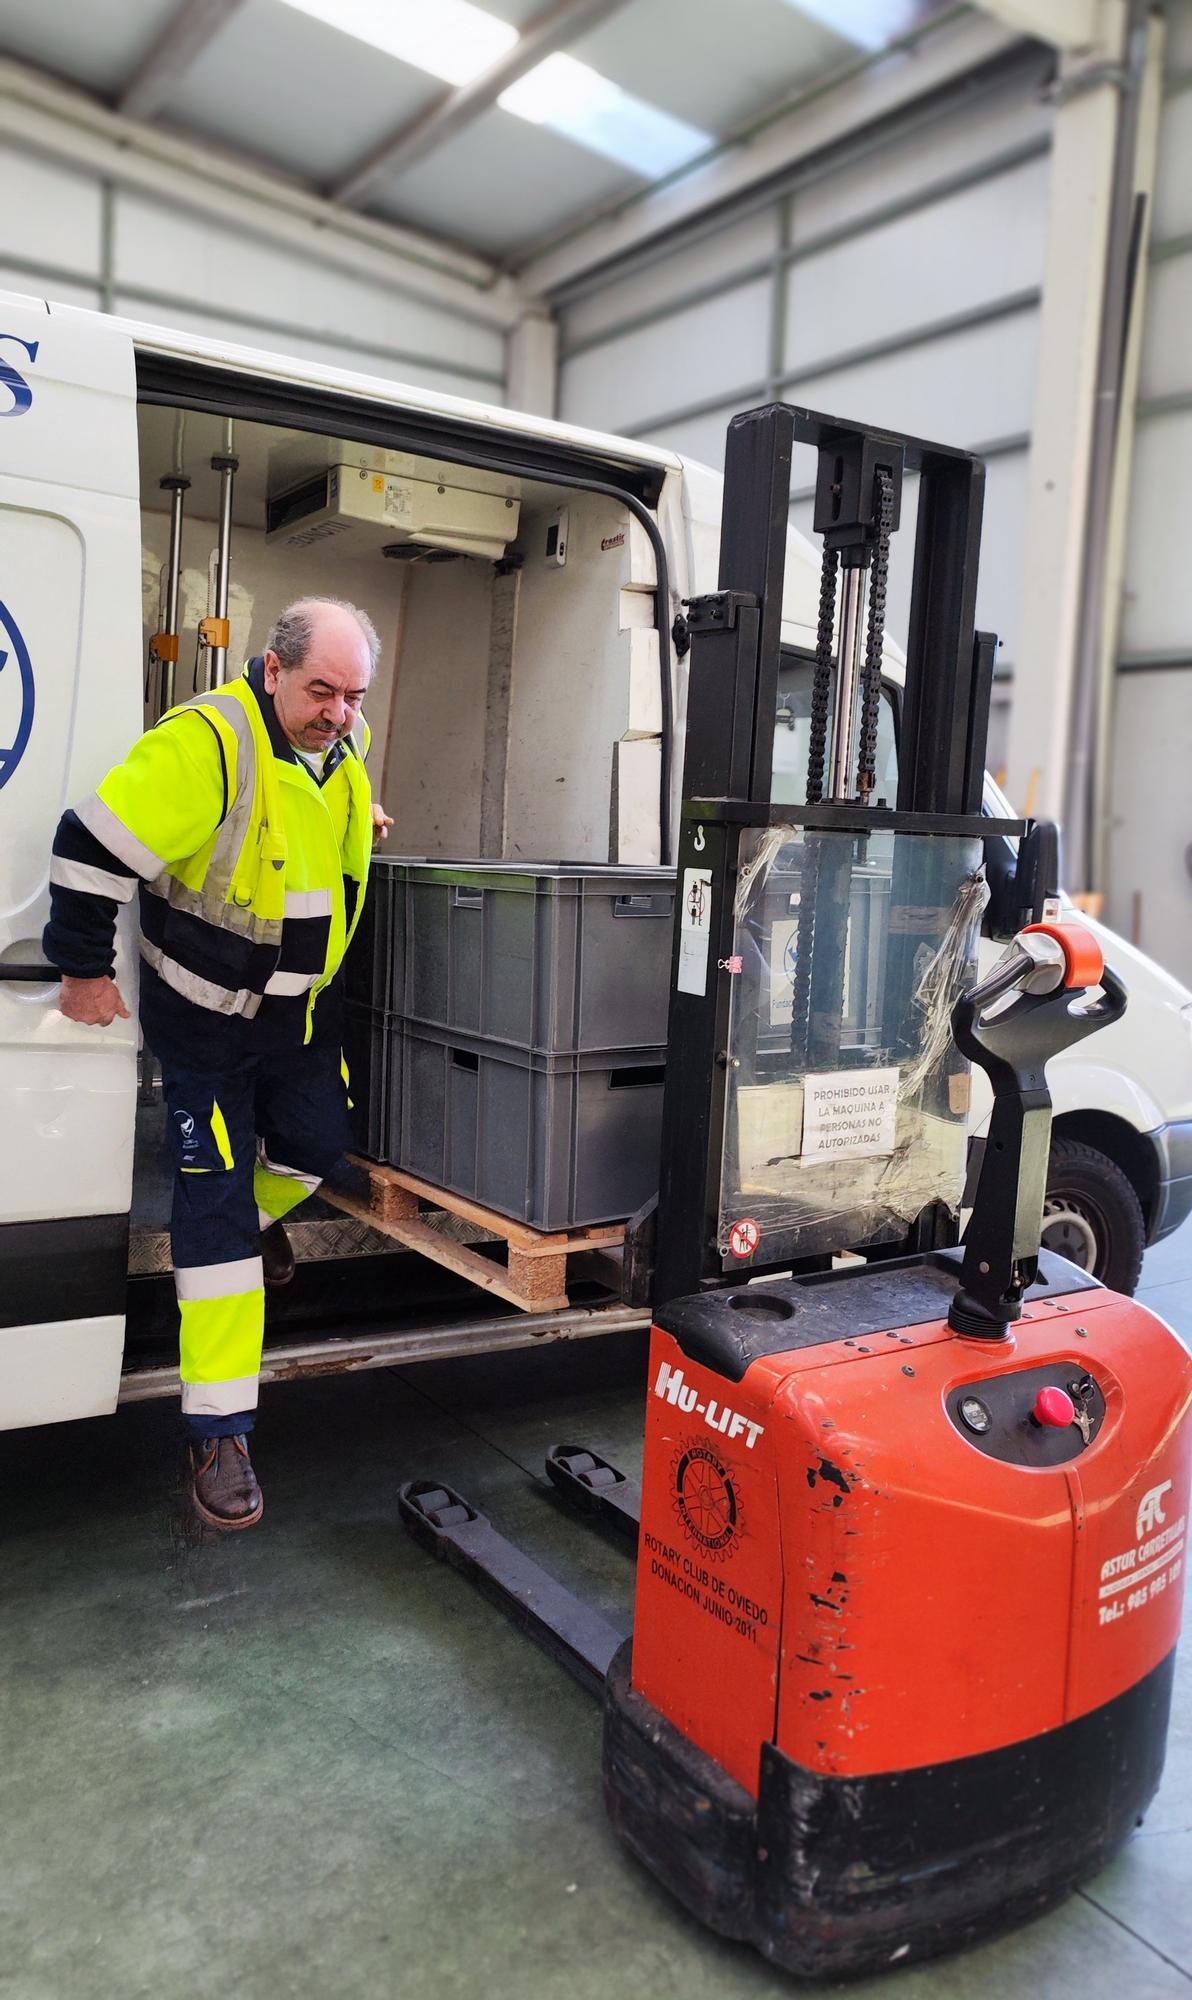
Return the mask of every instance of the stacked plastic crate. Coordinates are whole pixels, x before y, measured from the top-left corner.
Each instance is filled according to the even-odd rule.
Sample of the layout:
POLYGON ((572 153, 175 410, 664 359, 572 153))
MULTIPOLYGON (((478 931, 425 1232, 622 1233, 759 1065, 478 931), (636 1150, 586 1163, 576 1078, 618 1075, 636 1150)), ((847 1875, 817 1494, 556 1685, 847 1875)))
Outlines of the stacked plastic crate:
MULTIPOLYGON (((403 1000, 389 1000, 392 1022, 384 1080, 388 1103, 384 1137, 371 1107, 368 1124, 381 1156, 432 1183, 548 1231, 623 1218, 656 1190, 673 919, 674 871, 579 864, 442 863, 407 860, 387 867, 400 872, 405 929, 388 954, 390 996, 398 965, 404 977, 403 1000)), ((383 949, 374 941, 371 962, 380 979, 383 949)))
POLYGON ((402 859, 376 855, 372 862, 365 906, 344 966, 343 1050, 348 1073, 354 1135, 359 1152, 372 1159, 386 1162, 390 1075, 395 1073, 400 1082, 404 992, 405 884, 406 863, 402 859))

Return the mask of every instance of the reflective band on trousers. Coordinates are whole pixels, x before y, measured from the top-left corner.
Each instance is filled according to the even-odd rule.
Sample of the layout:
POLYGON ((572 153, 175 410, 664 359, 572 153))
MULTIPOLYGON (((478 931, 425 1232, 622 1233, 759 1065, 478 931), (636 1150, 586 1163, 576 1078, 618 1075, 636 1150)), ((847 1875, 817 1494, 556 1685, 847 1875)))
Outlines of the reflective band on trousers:
POLYGON ((199 1383, 183 1380, 181 1403, 183 1413, 190 1416, 207 1415, 221 1417, 255 1409, 258 1402, 259 1386, 258 1377, 254 1375, 219 1382, 199 1383))
POLYGON ((130 900, 138 888, 138 877, 119 876, 98 866, 53 855, 50 864, 50 881, 52 885, 105 897, 123 903, 130 900))
POLYGON ((258 1144, 258 1164, 263 1171, 287 1179, 293 1180, 303 1185, 309 1193, 315 1192, 320 1184, 320 1176, 307 1173, 299 1169, 275 1162, 265 1152, 263 1144, 258 1144))
MULTIPOLYGON (((179 1295, 180 1333, 180 1374, 184 1383, 224 1383, 252 1378, 259 1372, 264 1331, 264 1298, 263 1285, 254 1290, 220 1297, 188 1299, 179 1295)), ((243 1402, 234 1402, 232 1408, 248 1407, 243 1402)))
POLYGON ((265 1154, 263 1145, 259 1145, 257 1163, 254 1170, 254 1192, 262 1228, 285 1217, 320 1186, 320 1177, 272 1162, 265 1154))
POLYGON ((207 1301, 227 1298, 257 1290, 263 1285, 262 1258, 258 1256, 207 1265, 175 1268, 175 1281, 179 1301, 207 1301))

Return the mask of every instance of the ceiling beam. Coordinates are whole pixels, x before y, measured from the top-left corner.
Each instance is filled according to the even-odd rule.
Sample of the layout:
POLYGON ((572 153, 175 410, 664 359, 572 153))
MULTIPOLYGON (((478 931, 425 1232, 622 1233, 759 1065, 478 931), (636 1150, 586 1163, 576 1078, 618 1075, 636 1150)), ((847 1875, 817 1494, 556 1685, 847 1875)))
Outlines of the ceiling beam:
POLYGON ((1031 47, 979 10, 964 5, 947 8, 916 35, 912 59, 905 48, 860 56, 827 77, 820 78, 661 180, 576 219, 550 239, 531 245, 511 263, 526 296, 557 301, 571 289, 595 282, 594 273, 664 242, 668 237, 749 196, 752 192, 867 133, 879 133, 885 120, 910 113, 918 100, 930 102, 954 93, 958 108, 972 95, 972 78, 1031 47))
POLYGON ((80 89, 65 86, 22 64, 0 57, 0 141, 21 155, 53 161, 178 210, 184 217, 214 220, 243 239, 308 255, 329 267, 507 331, 519 321, 524 307, 518 287, 497 272, 491 259, 461 250, 421 231, 346 211, 281 177, 163 129, 124 119, 80 89))
POLYGON ((118 98, 116 108, 121 116, 146 120, 159 111, 205 47, 215 38, 244 0, 185 0, 171 16, 118 98))
POLYGON ((1101 0, 977 0, 982 10, 1007 27, 1069 52, 1088 50, 1097 44, 1103 32, 1101 0))
POLYGON ((469 83, 447 92, 426 110, 400 127, 369 153, 329 193, 332 200, 349 205, 360 201, 383 178, 392 177, 427 157, 490 108, 502 92, 549 55, 571 44, 582 34, 603 22, 625 4, 625 0, 556 0, 530 21, 511 50, 469 83))

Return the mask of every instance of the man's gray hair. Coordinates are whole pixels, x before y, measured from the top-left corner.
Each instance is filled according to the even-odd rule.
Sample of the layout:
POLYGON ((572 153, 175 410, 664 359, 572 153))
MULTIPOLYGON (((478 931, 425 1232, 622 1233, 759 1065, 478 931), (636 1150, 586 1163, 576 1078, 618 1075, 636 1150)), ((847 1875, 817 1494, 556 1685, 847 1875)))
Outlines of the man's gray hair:
POLYGON ((339 609, 351 615, 356 621, 367 643, 371 668, 375 670, 381 649, 380 638, 368 614, 349 601, 328 597, 298 599, 280 613, 266 637, 265 649, 276 654, 283 669, 290 670, 303 664, 310 646, 317 612, 324 607, 339 609))

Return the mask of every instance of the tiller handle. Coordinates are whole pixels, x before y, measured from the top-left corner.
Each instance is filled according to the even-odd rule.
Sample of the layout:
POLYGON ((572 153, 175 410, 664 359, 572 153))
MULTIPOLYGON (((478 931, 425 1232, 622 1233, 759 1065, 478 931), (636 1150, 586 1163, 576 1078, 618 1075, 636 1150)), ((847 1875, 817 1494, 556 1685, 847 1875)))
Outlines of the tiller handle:
POLYGON ((1037 924, 1020 932, 998 965, 954 1004, 952 1030, 960 1052, 984 1069, 993 1087, 994 1103, 973 1211, 965 1237, 961 1282, 950 1309, 949 1322, 955 1331, 975 1338, 1000 1339, 1021 1313, 1023 1295, 1036 1276, 1049 1156, 1052 1105, 1045 1074, 1046 1061, 1122 1016, 1128 1003, 1124 985, 1105 964, 1097 936, 1081 925, 1037 924), (1078 1005, 1085 992, 1100 986, 1101 996, 1090 1005, 1078 1005), (997 1004, 1017 989, 1017 997, 998 1010, 997 1004))

